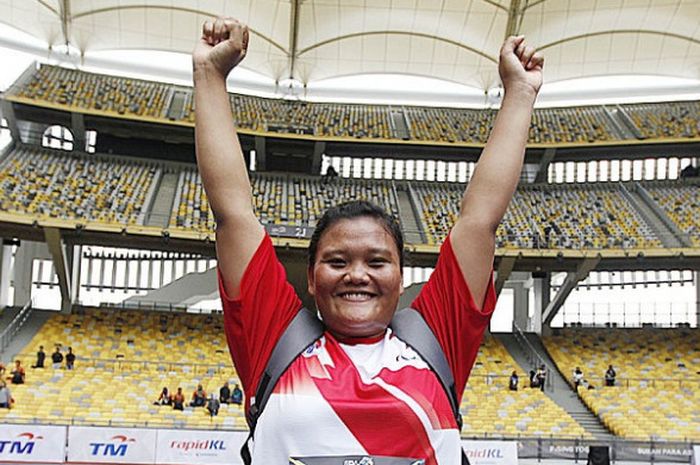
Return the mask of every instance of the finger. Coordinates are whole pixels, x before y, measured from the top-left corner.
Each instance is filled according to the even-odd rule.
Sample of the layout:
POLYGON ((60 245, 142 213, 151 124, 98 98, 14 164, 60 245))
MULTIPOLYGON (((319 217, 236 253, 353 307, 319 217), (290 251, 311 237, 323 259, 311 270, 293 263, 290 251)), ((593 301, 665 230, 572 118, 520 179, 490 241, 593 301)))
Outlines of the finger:
POLYGON ((215 44, 216 44, 220 43, 223 39, 224 27, 225 29, 224 21, 221 17, 217 18, 214 24, 214 38, 215 44))
POLYGON ((544 62, 544 57, 543 55, 539 53, 535 53, 528 63, 526 69, 530 70, 539 68, 539 69, 543 68, 544 62))
POLYGON ((207 43, 211 45, 212 44, 213 28, 213 24, 211 20, 208 20, 203 23, 202 37, 207 43))
POLYGON ((504 42, 501 48, 500 53, 501 57, 507 56, 515 51, 515 50, 524 39, 524 36, 509 36, 504 42))
POLYGON ((518 59, 522 60, 522 57, 524 52, 527 45, 524 40, 523 41, 519 43, 514 52, 518 59))
POLYGON ((533 55, 535 54, 536 50, 534 47, 528 45, 524 49, 522 55, 520 56, 520 60, 524 67, 526 67, 528 62, 529 62, 533 55))
POLYGON ((226 17, 224 20, 225 28, 225 36, 222 40, 228 40, 233 36, 234 32, 241 24, 239 21, 234 18, 230 17, 226 17))

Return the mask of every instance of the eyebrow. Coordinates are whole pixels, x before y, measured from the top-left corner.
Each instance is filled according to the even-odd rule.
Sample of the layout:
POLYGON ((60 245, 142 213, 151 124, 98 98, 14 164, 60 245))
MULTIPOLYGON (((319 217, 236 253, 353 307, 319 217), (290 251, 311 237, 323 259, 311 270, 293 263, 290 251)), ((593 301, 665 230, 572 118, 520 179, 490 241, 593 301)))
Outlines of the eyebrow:
MULTIPOLYGON (((381 254, 391 255, 391 249, 389 248, 376 247, 368 249, 369 254, 376 254, 383 255, 381 254)), ((325 256, 337 254, 342 254, 347 253, 347 249, 337 248, 332 249, 326 249, 320 256, 325 256)))

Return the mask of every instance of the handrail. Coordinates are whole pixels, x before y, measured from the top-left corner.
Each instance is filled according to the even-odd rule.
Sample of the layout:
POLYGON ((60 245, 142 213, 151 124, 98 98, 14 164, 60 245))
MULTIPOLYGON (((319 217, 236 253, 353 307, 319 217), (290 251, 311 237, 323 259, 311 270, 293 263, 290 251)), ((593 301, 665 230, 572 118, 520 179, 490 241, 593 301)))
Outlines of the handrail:
POLYGON ((13 338, 17 334, 29 317, 33 308, 32 306, 32 302, 30 299, 13 319, 4 331, 0 335, 0 353, 3 353, 10 343, 13 338))
MULTIPOLYGON (((524 351, 530 365, 538 368, 542 365, 547 365, 538 352, 532 345, 517 324, 513 320, 513 334, 516 340, 524 351)), ((545 376, 545 389, 552 390, 552 376, 545 376)), ((550 371, 551 367, 549 367, 550 371)))

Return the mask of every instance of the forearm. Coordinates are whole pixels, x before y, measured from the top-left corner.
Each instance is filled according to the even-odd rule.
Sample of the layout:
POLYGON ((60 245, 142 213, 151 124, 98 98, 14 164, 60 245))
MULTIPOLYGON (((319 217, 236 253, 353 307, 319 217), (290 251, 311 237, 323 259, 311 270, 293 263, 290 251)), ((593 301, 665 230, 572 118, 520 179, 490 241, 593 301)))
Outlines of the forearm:
POLYGON ((461 216, 489 226, 495 231, 499 224, 517 187, 522 167, 533 107, 536 95, 534 91, 518 89, 506 92, 488 141, 480 157, 476 168, 462 199, 461 216))
POLYGON ((220 222, 232 216, 252 214, 252 206, 251 187, 246 168, 245 162, 233 121, 229 99, 226 89, 225 79, 205 66, 201 66, 194 69, 195 107, 195 136, 197 163, 209 202, 216 218, 220 222))

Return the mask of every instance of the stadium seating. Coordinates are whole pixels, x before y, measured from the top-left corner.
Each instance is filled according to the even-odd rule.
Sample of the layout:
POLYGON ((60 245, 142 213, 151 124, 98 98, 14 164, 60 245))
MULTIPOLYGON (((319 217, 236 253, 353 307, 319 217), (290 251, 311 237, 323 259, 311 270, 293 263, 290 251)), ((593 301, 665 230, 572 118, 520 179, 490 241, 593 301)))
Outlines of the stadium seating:
POLYGON ((645 183, 644 187, 650 194, 656 203, 661 206, 664 212, 688 238, 693 246, 700 246, 700 185, 685 183, 677 181, 661 181, 663 182, 645 183))
MULTIPOLYGON (((278 174, 252 174, 253 203, 259 218, 265 224, 283 224, 291 226, 314 226, 326 209, 345 201, 356 199, 368 200, 383 206, 391 213, 398 217, 398 204, 391 183, 387 181, 372 181, 337 178, 333 180, 324 180, 318 177, 304 176, 290 176, 278 174)), ((213 231, 215 224, 198 172, 194 168, 181 171, 180 187, 175 202, 170 224, 170 228, 182 228, 208 232, 213 231)))
MULTIPOLYGON (((312 135, 322 137, 372 138, 482 144, 486 142, 497 111, 489 109, 482 110, 329 103, 316 103, 294 100, 264 98, 235 94, 230 95, 233 118, 239 128, 254 131, 312 135), (408 129, 407 136, 395 125, 402 117, 408 129)), ((32 76, 12 91, 19 97, 46 103, 89 111, 123 115, 128 117, 158 119, 194 123, 194 101, 191 88, 121 77, 94 74, 43 64, 32 76)), ((582 143, 620 140, 603 106, 538 109, 534 111, 530 131, 529 142, 551 144, 582 143)), ((625 105, 620 107, 644 138, 687 138, 700 136, 700 124, 696 116, 700 111, 700 102, 625 105)))
POLYGON ((585 378, 595 389, 578 388, 580 395, 587 404, 614 433, 630 439, 700 440, 700 381, 696 378, 700 370, 700 336, 694 329, 609 329, 565 328, 556 335, 544 338, 544 343, 561 371, 571 381, 572 373, 576 366, 581 367, 585 378), (606 387, 603 379, 605 371, 611 363, 617 372, 616 387, 606 387))
POLYGON ((93 74, 54 66, 42 65, 25 85, 21 87, 17 95, 19 97, 87 110, 137 117, 163 118, 168 105, 173 86, 163 83, 99 74, 93 74))
MULTIPOLYGON (((497 247, 534 248, 574 248, 659 247, 661 243, 630 204, 626 201, 616 184, 592 184, 522 186, 516 193, 497 233, 497 247)), ((429 244, 442 243, 450 227, 458 217, 460 203, 465 186, 457 184, 429 183, 412 183, 411 187, 413 198, 429 244)))
POLYGON ((490 335, 485 335, 460 406, 464 421, 463 436, 501 436, 505 437, 530 436, 589 437, 588 433, 560 407, 553 402, 547 395, 538 389, 529 388, 529 376, 520 370, 503 345, 490 335), (519 391, 509 391, 508 386, 509 377, 514 370, 519 373, 519 391))
POLYGON ((622 106, 625 112, 631 119, 643 138, 689 138, 700 137, 700 121, 698 117, 700 113, 700 102, 691 101, 689 102, 672 102, 648 104, 631 104, 622 106))
POLYGON ((125 225, 143 223, 145 210, 153 184, 162 172, 155 163, 139 160, 128 160, 115 157, 111 158, 24 147, 20 146, 10 153, 0 166, 0 210, 37 216, 125 225))

